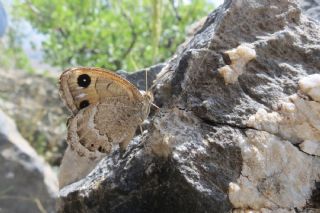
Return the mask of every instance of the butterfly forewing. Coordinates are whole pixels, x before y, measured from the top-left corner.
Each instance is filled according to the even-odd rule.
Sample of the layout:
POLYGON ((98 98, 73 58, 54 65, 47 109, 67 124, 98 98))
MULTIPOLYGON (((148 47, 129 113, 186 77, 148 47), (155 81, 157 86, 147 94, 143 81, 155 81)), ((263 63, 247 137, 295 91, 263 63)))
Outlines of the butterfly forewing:
POLYGON ((73 68, 67 70, 61 75, 60 80, 60 87, 61 95, 65 101, 69 109, 75 114, 81 109, 93 104, 100 102, 104 102, 106 98, 115 97, 126 97, 133 102, 142 102, 142 96, 138 89, 125 79, 113 73, 100 68, 73 68))

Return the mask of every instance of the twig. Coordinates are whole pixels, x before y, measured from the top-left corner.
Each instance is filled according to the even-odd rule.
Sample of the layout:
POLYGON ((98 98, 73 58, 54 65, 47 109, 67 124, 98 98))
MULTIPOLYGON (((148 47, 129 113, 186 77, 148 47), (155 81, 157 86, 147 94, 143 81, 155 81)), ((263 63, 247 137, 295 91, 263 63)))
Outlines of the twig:
POLYGON ((178 22, 182 21, 181 20, 181 16, 180 16, 176 6, 174 4, 174 0, 170 0, 171 5, 173 9, 175 16, 178 22))
POLYGON ((136 42, 137 38, 137 34, 135 30, 134 25, 131 19, 125 12, 122 8, 120 5, 120 7, 121 13, 124 18, 126 19, 131 30, 131 41, 129 46, 125 52, 123 54, 121 58, 124 59, 127 57, 132 50, 136 42))

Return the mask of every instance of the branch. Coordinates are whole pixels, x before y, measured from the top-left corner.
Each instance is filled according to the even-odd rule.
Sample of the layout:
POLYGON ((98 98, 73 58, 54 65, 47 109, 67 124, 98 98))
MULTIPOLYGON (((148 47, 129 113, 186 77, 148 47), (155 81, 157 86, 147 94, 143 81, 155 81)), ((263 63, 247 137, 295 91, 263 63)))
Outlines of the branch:
POLYGON ((175 16, 178 22, 182 21, 181 20, 181 16, 180 16, 177 8, 174 4, 174 0, 170 0, 171 5, 173 9, 175 16))
POLYGON ((131 30, 131 32, 132 38, 129 46, 122 56, 121 58, 124 59, 127 57, 132 50, 136 42, 137 38, 137 34, 135 30, 134 25, 131 19, 125 12, 121 7, 121 12, 122 16, 126 19, 131 30))

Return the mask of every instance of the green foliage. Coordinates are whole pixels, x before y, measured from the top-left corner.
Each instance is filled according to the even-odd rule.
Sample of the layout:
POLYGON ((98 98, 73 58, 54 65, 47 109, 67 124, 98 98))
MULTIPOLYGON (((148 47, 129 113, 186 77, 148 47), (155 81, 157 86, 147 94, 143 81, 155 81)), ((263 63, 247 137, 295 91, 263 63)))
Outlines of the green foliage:
POLYGON ((204 0, 196 0, 188 2, 181 0, 154 0, 150 1, 144 0, 118 1, 120 0, 74 0, 70 1, 52 0, 35 0, 19 1, 17 0, 15 6, 16 14, 25 18, 30 22, 35 29, 44 34, 48 35, 48 39, 44 44, 46 60, 53 65, 63 67, 68 67, 77 65, 105 67, 115 70, 119 69, 134 70, 152 65, 154 63, 163 61, 173 54, 180 43, 182 43, 185 37, 185 28, 189 25, 207 14, 213 9, 213 5, 204 0))

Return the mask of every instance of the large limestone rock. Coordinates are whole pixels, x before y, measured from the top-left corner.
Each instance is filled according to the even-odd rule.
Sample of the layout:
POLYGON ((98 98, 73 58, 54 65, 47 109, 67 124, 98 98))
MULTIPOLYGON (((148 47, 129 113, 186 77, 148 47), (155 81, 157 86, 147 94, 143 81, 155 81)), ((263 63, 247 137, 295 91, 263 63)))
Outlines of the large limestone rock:
POLYGON ((157 105, 162 108, 152 113, 148 130, 133 140, 125 155, 121 157, 117 150, 103 160, 89 176, 60 190, 59 212, 247 212, 317 212, 320 208, 319 196, 320 168, 319 150, 320 138, 320 104, 319 100, 320 46, 320 24, 302 13, 297 2, 290 0, 226 0, 224 4, 208 16, 203 26, 189 42, 185 43, 169 61, 158 75, 157 86, 154 91, 157 105))
POLYGON ((57 179, 56 175, 48 164, 43 160, 20 134, 17 130, 13 121, 0 110, 0 175, 0 212, 7 213, 46 212, 51 213, 55 212, 55 202, 58 192, 57 179))

